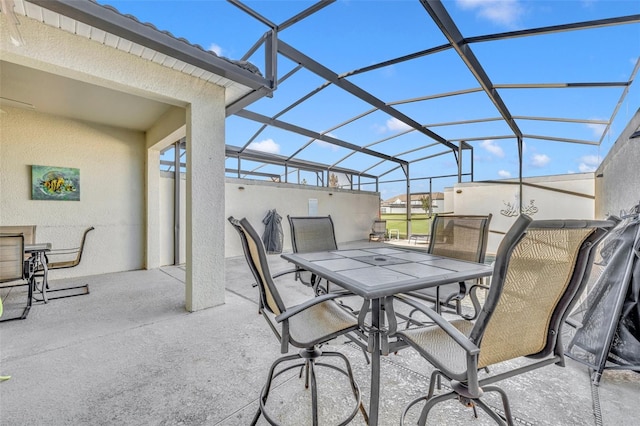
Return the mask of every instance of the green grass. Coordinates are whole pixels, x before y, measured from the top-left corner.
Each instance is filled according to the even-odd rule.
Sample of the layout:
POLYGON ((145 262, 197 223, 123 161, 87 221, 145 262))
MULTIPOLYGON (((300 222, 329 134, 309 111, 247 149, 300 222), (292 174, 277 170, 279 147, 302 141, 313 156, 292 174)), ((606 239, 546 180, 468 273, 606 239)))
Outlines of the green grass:
MULTIPOLYGON (((406 214, 402 213, 396 213, 394 214, 382 214, 381 219, 387 221, 387 230, 392 229, 398 229, 400 234, 400 239, 408 239, 407 230, 406 214)), ((411 218, 412 232, 414 234, 428 234, 431 226, 431 218, 426 214, 412 214, 411 218)))

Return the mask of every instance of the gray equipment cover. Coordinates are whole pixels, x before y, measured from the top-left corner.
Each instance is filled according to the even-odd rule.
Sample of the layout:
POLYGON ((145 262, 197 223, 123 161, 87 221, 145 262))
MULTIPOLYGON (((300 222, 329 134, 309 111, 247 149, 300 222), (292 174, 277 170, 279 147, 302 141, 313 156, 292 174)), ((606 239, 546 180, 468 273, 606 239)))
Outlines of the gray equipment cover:
POLYGON ((601 244, 592 273, 591 285, 585 290, 588 292, 585 299, 570 317, 568 323, 578 328, 567 350, 567 356, 585 364, 594 370, 593 383, 598 385, 603 369, 626 369, 640 371, 640 205, 636 205, 623 219, 601 244))

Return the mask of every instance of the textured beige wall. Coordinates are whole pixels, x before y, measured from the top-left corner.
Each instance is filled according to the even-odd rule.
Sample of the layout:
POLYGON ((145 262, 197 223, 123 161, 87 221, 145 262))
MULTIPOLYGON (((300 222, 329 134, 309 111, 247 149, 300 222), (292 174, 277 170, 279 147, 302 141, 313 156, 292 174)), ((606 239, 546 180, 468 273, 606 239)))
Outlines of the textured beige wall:
MULTIPOLYGON (((93 194, 86 211, 71 208, 48 216, 46 212, 20 216, 27 205, 27 192, 16 183, 16 189, 3 190, 2 221, 43 220, 42 223, 82 223, 91 219, 93 225, 116 226, 108 231, 110 243, 102 249, 111 256, 98 268, 85 268, 93 273, 160 266, 160 253, 158 248, 160 219, 158 210, 160 185, 157 154, 162 145, 174 142, 169 137, 181 128, 191 153, 187 183, 187 227, 195 226, 196 232, 187 231, 187 251, 186 306, 189 311, 224 303, 224 242, 213 239, 224 226, 224 217, 212 213, 224 206, 224 149, 225 89, 150 61, 29 19, 22 19, 20 31, 27 44, 17 47, 9 42, 4 25, 0 29, 0 47, 3 60, 165 103, 174 107, 145 133, 131 136, 131 132, 68 121, 61 132, 45 146, 37 146, 24 136, 34 132, 49 136, 51 122, 41 116, 34 121, 23 119, 15 126, 6 114, 1 114, 2 126, 12 126, 14 133, 23 132, 19 141, 28 141, 22 148, 3 131, 2 140, 7 141, 7 151, 2 154, 2 174, 12 174, 21 164, 23 179, 26 175, 25 164, 36 163, 73 166, 74 162, 82 164, 81 171, 94 172, 102 178, 100 184, 106 187, 102 195, 93 194), (57 155, 60 147, 65 148, 80 140, 89 146, 78 151, 66 150, 66 156, 57 155), (116 239, 122 239, 122 247, 114 244, 116 239), (75 155, 88 157, 75 160, 75 155)), ((59 101, 73 102, 73 98, 59 101)))
POLYGON ((92 225, 97 229, 88 235, 86 248, 81 264, 75 268, 50 272, 53 279, 143 268, 144 261, 144 195, 145 139, 143 133, 79 122, 22 109, 3 107, 0 122, 0 224, 5 225, 37 225, 36 242, 51 242, 55 248, 78 247, 83 230, 92 225), (80 201, 53 201, 31 200, 31 168, 32 164, 80 168, 80 201))
MULTIPOLYGON (((373 220, 377 217, 379 193, 360 193, 353 191, 337 191, 326 188, 308 187, 291 184, 276 183, 230 178, 225 178, 225 213, 216 213, 225 219, 231 215, 237 218, 247 217, 260 234, 265 230, 262 220, 269 210, 274 209, 283 217, 284 251, 291 251, 290 231, 286 216, 308 216, 309 199, 318 199, 318 215, 331 215, 334 222, 337 243, 367 239, 373 220)), ((161 248, 163 266, 173 264, 173 178, 166 175, 161 178, 162 221, 161 248)), ((227 222, 217 234, 219 239, 225 241, 225 257, 242 256, 242 249, 237 234, 227 222)), ((183 194, 186 187, 184 177, 182 181, 183 194)), ((181 246, 184 247, 184 230, 181 239, 181 246)))

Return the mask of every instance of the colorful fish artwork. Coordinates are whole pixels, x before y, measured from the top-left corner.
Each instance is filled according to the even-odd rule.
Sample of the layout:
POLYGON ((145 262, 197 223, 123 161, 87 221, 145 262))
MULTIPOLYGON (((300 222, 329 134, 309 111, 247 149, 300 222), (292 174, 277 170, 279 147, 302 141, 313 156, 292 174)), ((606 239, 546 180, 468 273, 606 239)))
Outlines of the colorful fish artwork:
POLYGON ((80 190, 79 169, 75 168, 56 167, 48 166, 32 165, 32 200, 55 200, 80 201, 80 190))

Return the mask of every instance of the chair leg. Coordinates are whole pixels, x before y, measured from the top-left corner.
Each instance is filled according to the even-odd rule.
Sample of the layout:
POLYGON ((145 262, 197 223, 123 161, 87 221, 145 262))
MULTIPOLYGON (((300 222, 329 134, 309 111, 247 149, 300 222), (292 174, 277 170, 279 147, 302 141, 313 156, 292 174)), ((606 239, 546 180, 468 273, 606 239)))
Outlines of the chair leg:
MULTIPOLYGON (((266 408, 266 404, 271 388, 272 381, 281 374, 289 370, 294 369, 299 367, 305 370, 305 389, 311 388, 312 407, 311 407, 313 423, 314 426, 318 426, 318 396, 316 376, 315 370, 316 366, 328 367, 340 372, 348 377, 356 403, 353 410, 346 419, 338 426, 345 426, 349 424, 360 409, 362 412, 366 422, 368 423, 368 417, 361 399, 360 389, 355 381, 351 366, 346 356, 338 352, 322 352, 314 348, 306 350, 302 350, 299 354, 285 356, 280 358, 273 363, 269 371, 267 381, 261 392, 260 399, 260 406, 251 423, 254 426, 262 415, 270 425, 280 425, 269 414, 266 408), (346 370, 330 364, 321 363, 316 361, 322 356, 331 356, 340 358, 345 362, 346 370), (298 362, 284 368, 277 372, 275 370, 281 363, 298 359, 298 362)), ((302 377, 302 369, 299 376, 302 377)))
POLYGON ((503 408, 505 413, 506 423, 510 426, 514 424, 510 407, 507 394, 504 390, 497 386, 482 386, 483 390, 486 392, 496 392, 500 394, 502 400, 503 408))
POLYGON ((313 426, 318 426, 318 404, 317 385, 315 373, 315 363, 313 359, 307 361, 308 369, 308 376, 310 376, 311 387, 312 399, 312 422, 313 426))
POLYGON ((427 395, 418 398, 409 403, 409 404, 404 410, 401 416, 400 425, 403 426, 406 415, 411 408, 418 403, 424 400, 426 403, 422 410, 418 421, 418 425, 425 426, 428 413, 434 405, 439 402, 455 398, 459 395, 454 391, 436 396, 434 396, 436 385, 440 390, 440 380, 443 374, 440 370, 434 370, 431 375, 428 393, 427 395))
POLYGON ((438 370, 434 370, 431 375, 430 380, 429 390, 428 393, 427 398, 431 398, 434 394, 434 391, 436 386, 436 384, 439 391, 441 388, 441 383, 440 379, 443 373, 438 370))
POLYGON ((402 426, 404 426, 404 423, 406 415, 411 408, 416 404, 424 400, 424 401, 428 400, 428 397, 424 396, 422 396, 410 402, 407 406, 403 411, 401 415, 400 424, 402 426))
POLYGON ((250 424, 251 426, 255 426, 257 423, 261 415, 262 411, 260 407, 258 407, 257 411, 253 418, 251 423, 250 424))
POLYGON ((346 367, 346 371, 330 364, 320 363, 316 364, 335 369, 337 371, 341 372, 346 375, 349 379, 351 387, 356 403, 355 409, 350 414, 344 422, 339 425, 340 426, 347 425, 356 415, 359 408, 367 425, 369 422, 369 418, 361 398, 360 390, 355 380, 350 362, 346 356, 339 352, 323 352, 322 356, 329 357, 337 357, 343 360, 346 367))
POLYGON ((429 412, 437 403, 445 401, 457 397, 457 394, 454 392, 450 392, 448 393, 442 394, 428 399, 426 404, 421 413, 418 423, 419 426, 425 426, 427 417, 429 412))
POLYGON ((295 368, 299 365, 295 364, 282 370, 275 374, 274 373, 277 366, 281 363, 301 358, 298 354, 294 355, 290 355, 279 358, 273 363, 269 371, 267 381, 262 389, 260 397, 260 403, 251 425, 255 426, 260 416, 264 415, 265 419, 271 424, 276 424, 267 413, 265 407, 273 379, 279 375, 292 368, 295 368))

